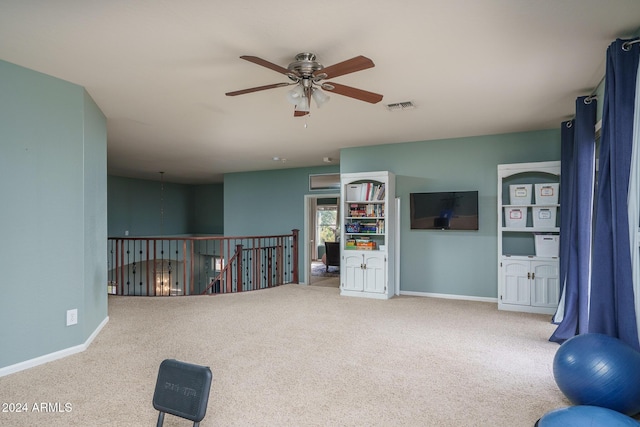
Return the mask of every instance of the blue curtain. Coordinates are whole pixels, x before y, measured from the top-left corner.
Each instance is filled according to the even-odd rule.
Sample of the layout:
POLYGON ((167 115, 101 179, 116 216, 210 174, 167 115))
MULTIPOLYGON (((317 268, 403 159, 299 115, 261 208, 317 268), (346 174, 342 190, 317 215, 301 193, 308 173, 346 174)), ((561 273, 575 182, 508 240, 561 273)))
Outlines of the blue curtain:
POLYGON ((561 201, 560 266, 561 300, 553 321, 560 324, 549 340, 560 343, 578 334, 588 332, 590 272, 592 230, 593 195, 594 189, 596 100, 588 97, 579 97, 576 101, 576 116, 574 120, 562 123, 561 142, 561 201))
MULTIPOLYGON (((572 169, 573 171, 573 160, 575 120, 572 120, 561 123, 561 144, 560 205, 569 207, 571 198, 573 182, 572 169)), ((568 208, 566 214, 560 214, 560 222, 559 267, 560 299, 557 310, 553 317, 552 322, 556 324, 563 322, 567 309, 565 306, 567 298, 566 279, 567 266, 569 258, 569 241, 570 217, 568 208)), ((573 292, 571 288, 572 294, 568 297, 570 301, 574 301, 573 292)), ((552 336, 551 341, 559 341, 552 336)), ((573 307, 569 307, 569 312, 571 312, 573 307)))
POLYGON ((640 55, 640 47, 637 43, 630 46, 623 40, 618 39, 608 47, 606 61, 606 73, 597 197, 596 202, 593 261, 591 279, 591 297, 589 319, 589 332, 602 333, 615 337, 640 350, 634 300, 627 201, 633 140, 634 105, 636 93, 636 80, 640 55))

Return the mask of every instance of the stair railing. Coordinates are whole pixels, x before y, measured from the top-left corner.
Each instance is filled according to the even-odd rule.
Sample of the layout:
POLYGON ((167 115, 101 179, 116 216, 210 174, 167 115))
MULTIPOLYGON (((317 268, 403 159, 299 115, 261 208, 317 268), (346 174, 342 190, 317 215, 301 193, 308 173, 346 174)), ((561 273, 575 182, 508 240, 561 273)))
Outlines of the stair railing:
POLYGON ((298 283, 298 230, 292 230, 292 234, 267 236, 203 237, 109 237, 108 242, 108 293, 119 295, 162 296, 196 295, 240 292, 267 288, 287 283, 298 283))

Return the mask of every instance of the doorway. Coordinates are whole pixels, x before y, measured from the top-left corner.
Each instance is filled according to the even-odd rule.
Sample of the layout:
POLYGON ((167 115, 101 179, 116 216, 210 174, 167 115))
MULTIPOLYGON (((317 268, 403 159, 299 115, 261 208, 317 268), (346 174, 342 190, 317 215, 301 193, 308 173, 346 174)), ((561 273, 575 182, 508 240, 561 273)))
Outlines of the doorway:
POLYGON ((326 261, 325 242, 338 242, 340 237, 340 194, 323 194, 321 195, 305 195, 305 240, 304 249, 305 283, 309 285, 320 286, 339 287, 340 266, 327 265, 322 260, 326 261))

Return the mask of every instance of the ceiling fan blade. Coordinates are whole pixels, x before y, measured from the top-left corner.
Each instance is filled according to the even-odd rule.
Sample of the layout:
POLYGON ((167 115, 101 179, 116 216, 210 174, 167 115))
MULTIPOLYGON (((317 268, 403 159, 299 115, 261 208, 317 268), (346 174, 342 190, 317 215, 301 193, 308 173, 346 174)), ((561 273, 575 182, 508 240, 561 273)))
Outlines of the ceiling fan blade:
POLYGON ((236 91, 228 92, 224 95, 229 96, 235 96, 264 90, 281 87, 288 86, 291 84, 296 84, 294 83, 288 83, 282 82, 284 83, 279 83, 261 86, 236 91))
POLYGON ((326 67, 320 70, 318 74, 322 73, 327 74, 327 78, 333 78, 347 74, 355 72, 374 67, 375 65, 372 60, 366 57, 362 56, 358 56, 351 59, 326 67))
POLYGON ((294 110, 294 117, 301 117, 309 114, 309 111, 302 111, 294 110))
POLYGON ((349 97, 374 104, 379 102, 383 99, 383 95, 371 92, 340 84, 332 82, 328 82, 322 85, 323 89, 334 93, 349 97))
POLYGON ((268 68, 282 74, 286 75, 292 73, 288 69, 260 58, 259 57, 243 55, 240 58, 261 66, 268 68))

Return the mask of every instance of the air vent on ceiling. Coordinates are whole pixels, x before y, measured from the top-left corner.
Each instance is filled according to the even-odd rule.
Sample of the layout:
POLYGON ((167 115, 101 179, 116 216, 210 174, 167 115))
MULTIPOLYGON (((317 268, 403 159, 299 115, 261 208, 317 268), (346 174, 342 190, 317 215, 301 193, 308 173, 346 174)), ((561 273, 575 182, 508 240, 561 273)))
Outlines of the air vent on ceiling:
POLYGON ((388 104, 386 106, 389 111, 397 111, 410 109, 414 109, 415 105, 410 101, 405 101, 407 102, 400 102, 396 103, 388 104))

